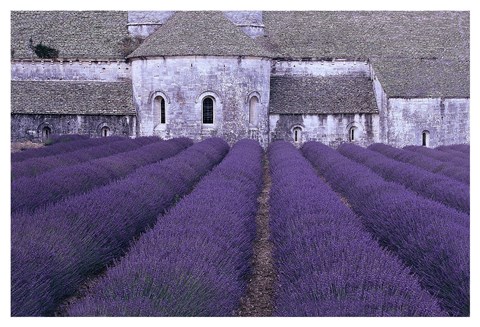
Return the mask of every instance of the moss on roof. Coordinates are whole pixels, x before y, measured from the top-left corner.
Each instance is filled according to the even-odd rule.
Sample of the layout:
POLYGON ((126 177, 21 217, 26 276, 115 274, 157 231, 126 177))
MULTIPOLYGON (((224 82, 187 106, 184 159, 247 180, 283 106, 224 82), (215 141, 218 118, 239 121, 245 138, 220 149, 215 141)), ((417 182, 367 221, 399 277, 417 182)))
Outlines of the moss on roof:
POLYGON ((127 12, 111 11, 11 11, 11 46, 14 58, 38 58, 28 45, 31 38, 34 45, 41 43, 58 50, 60 58, 117 59, 125 57, 122 47, 122 39, 128 37, 127 22, 127 12))
MULTIPOLYGON (((266 35, 252 40, 220 12, 177 12, 132 53, 131 57, 151 56, 200 55, 232 55, 277 57, 282 59, 323 58, 336 58, 370 60, 376 73, 389 96, 418 97, 469 97, 470 12, 450 11, 349 11, 263 11, 263 21, 266 35)), ((36 58, 29 46, 30 37, 35 44, 40 43, 59 50, 61 58, 112 59, 123 59, 126 53, 121 41, 128 36, 128 13, 115 11, 13 11, 11 15, 11 38, 13 58, 36 58)))

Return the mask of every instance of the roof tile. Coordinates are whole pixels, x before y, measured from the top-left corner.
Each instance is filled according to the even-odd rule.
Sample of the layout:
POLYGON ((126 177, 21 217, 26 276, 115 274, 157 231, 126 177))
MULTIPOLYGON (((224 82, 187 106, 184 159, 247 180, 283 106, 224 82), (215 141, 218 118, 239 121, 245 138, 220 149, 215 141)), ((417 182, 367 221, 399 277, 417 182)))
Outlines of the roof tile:
POLYGON ((351 113, 379 113, 373 92, 373 86, 371 80, 365 77, 335 76, 319 77, 273 76, 270 82, 271 87, 270 102, 270 113, 279 114, 328 114, 351 113))
POLYGON ((119 82, 90 82, 56 81, 11 81, 11 112, 22 114, 79 114, 92 115, 96 114, 107 115, 134 115, 135 113, 133 102, 131 83, 119 82))
POLYGON ((227 19, 222 12, 210 11, 182 11, 176 13, 163 25, 159 28, 142 43, 129 57, 170 56, 200 55, 219 56, 247 56, 270 57, 271 53, 244 33, 241 29, 227 19))

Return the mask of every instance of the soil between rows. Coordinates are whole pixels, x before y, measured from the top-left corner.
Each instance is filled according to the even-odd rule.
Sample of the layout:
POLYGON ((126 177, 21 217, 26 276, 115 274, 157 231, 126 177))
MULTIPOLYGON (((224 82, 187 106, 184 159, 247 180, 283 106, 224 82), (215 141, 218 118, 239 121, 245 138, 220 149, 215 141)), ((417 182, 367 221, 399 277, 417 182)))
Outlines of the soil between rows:
POLYGON ((255 317, 272 316, 273 312, 274 294, 274 287, 276 280, 276 273, 273 261, 273 244, 270 239, 269 212, 269 203, 271 184, 271 179, 268 160, 266 154, 264 154, 263 188, 258 198, 259 208, 256 218, 257 231, 257 235, 253 245, 252 274, 248 282, 247 291, 246 295, 242 298, 240 307, 235 314, 237 316, 250 316, 255 317))

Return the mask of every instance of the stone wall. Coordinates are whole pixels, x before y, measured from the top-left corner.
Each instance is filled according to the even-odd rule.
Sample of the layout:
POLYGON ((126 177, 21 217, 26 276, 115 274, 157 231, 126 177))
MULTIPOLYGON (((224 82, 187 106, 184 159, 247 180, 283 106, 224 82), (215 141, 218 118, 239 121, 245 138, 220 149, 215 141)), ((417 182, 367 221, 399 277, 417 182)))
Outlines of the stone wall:
MULTIPOLYGON (((356 128, 354 142, 359 145, 366 146, 380 140, 379 120, 379 114, 373 113, 364 113, 360 114, 348 113, 329 114, 325 113, 310 114, 270 114, 270 141, 279 140, 286 140, 294 143, 294 128, 301 128, 301 139, 298 145, 307 141, 318 141, 336 148, 341 142, 349 142, 349 132, 352 127, 356 128)), ((341 60, 333 61, 322 60, 318 61, 288 61, 278 60, 273 63, 272 76, 315 77, 326 77, 343 76, 347 78, 371 77, 371 67, 367 61, 345 61, 341 60)), ((379 106, 379 99, 374 91, 376 103, 379 106)), ((351 90, 353 95, 355 90, 351 90)))
POLYGON ((225 11, 224 14, 230 21, 242 29, 244 33, 252 38, 256 38, 264 35, 264 31, 263 18, 262 11, 225 11))
POLYGON ((368 62, 364 61, 345 61, 341 60, 337 61, 288 61, 278 60, 273 63, 272 70, 272 76, 325 76, 348 75, 354 77, 370 77, 370 66, 368 62))
POLYGON ((139 122, 139 135, 157 135, 164 138, 187 136, 197 140, 212 136, 221 136, 231 144, 240 139, 249 137, 256 138, 265 146, 268 141, 268 110, 271 66, 269 60, 258 58, 189 56, 184 57, 151 58, 147 60, 139 59, 132 60, 133 94, 139 122), (214 124, 202 125, 202 100, 208 96, 214 98, 214 124), (254 95, 259 99, 258 112, 258 129, 252 129, 249 125, 249 98, 254 95), (165 98, 166 123, 154 122, 154 99, 158 96, 165 98))
POLYGON ((311 114, 303 115, 298 115, 270 114, 270 141, 283 140, 294 142, 294 128, 298 127, 302 129, 300 143, 308 141, 319 141, 332 147, 336 147, 343 142, 349 142, 349 128, 356 127, 354 143, 363 146, 367 146, 375 142, 379 142, 379 114, 355 114, 315 115, 311 114))
POLYGON ((135 135, 134 133, 136 126, 136 117, 132 115, 120 116, 96 115, 45 115, 23 114, 11 114, 11 141, 23 141, 27 140, 36 141, 41 141, 43 127, 50 127, 52 134, 80 134, 89 135, 92 137, 100 137, 102 128, 106 126, 109 130, 109 135, 128 136, 135 135))
POLYGON ((128 31, 131 36, 140 38, 144 39, 154 32, 171 17, 174 13, 174 11, 128 11, 128 31))
POLYGON ((408 145, 422 145, 422 131, 429 131, 429 146, 432 147, 443 145, 462 143, 469 143, 469 111, 470 103, 469 99, 450 99, 436 98, 412 99, 390 98, 388 104, 388 129, 387 142, 393 146, 402 147, 408 145))
POLYGON ((380 81, 377 76, 373 67, 370 67, 370 75, 373 81, 373 89, 377 105, 379 112, 379 142, 383 143, 387 143, 388 119, 388 98, 380 81))
POLYGON ((100 61, 96 60, 74 61, 32 60, 16 60, 11 63, 11 80, 37 80, 41 81, 50 80, 62 80, 79 81, 83 80, 94 81, 116 81, 131 80, 131 72, 130 65, 123 60, 111 61, 100 61))

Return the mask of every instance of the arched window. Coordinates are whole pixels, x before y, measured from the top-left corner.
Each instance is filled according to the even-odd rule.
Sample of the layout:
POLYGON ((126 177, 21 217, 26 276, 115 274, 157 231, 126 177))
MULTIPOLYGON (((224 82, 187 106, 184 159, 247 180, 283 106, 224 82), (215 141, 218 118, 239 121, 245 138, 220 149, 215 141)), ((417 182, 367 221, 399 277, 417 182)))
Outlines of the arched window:
POLYGON ((357 134, 357 127, 353 126, 349 129, 349 140, 350 142, 354 142, 356 140, 357 134))
POLYGON ((154 126, 156 126, 160 124, 165 124, 166 122, 165 101, 163 97, 159 96, 156 96, 154 100, 153 116, 154 126))
POLYGON ((301 127, 295 127, 293 130, 293 138, 295 143, 300 143, 302 140, 302 131, 301 127))
POLYGON ((45 141, 50 137, 51 133, 51 128, 47 126, 46 126, 42 128, 42 140, 45 141))
POLYGON ((105 126, 101 128, 101 136, 104 137, 108 137, 110 134, 110 128, 106 126, 105 126))
POLYGON ((250 127, 254 127, 254 128, 258 127, 258 99, 256 96, 252 96, 249 103, 249 123, 250 127))
POLYGON ((203 100, 202 105, 202 120, 203 124, 213 124, 214 106, 214 102, 212 98, 211 97, 207 97, 203 100))
POLYGON ((426 130, 422 132, 422 146, 429 147, 429 135, 430 135, 429 131, 426 130))

